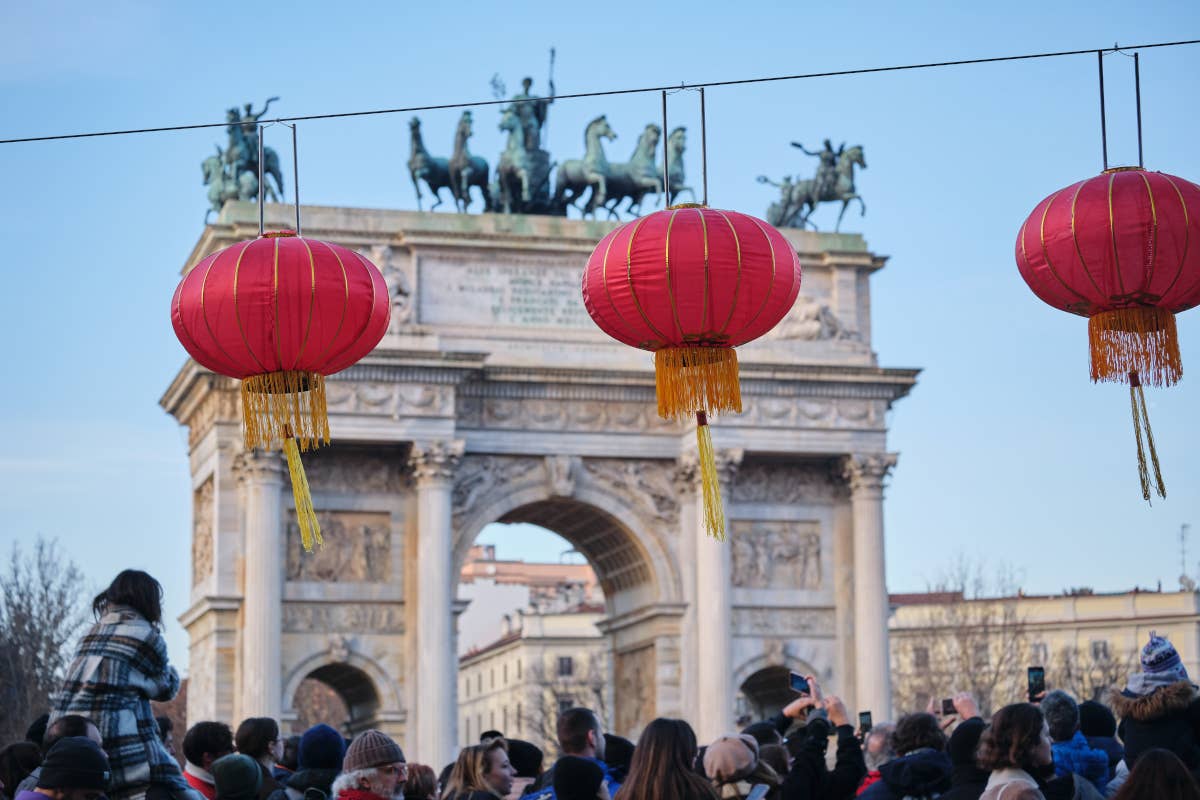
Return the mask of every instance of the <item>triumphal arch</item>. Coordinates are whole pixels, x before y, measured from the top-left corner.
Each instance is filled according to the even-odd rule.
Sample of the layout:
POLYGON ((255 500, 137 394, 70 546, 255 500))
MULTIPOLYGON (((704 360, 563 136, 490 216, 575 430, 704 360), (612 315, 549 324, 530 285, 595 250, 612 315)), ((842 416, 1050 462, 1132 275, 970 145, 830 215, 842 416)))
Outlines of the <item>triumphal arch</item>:
MULTIPOLYGON (((558 532, 591 561, 605 590, 616 732, 631 736, 656 715, 689 718, 704 741, 732 729, 737 688, 785 668, 814 671, 855 708, 889 712, 882 486, 896 459, 887 449, 886 411, 915 385, 916 370, 881 368, 871 348, 869 277, 885 264, 857 235, 784 230, 804 265, 799 303, 773 334, 740 350, 744 413, 716 420, 713 430, 731 536, 725 544, 706 538, 698 511, 693 430, 656 417, 651 356, 608 340, 590 321, 580 301, 580 276, 590 250, 612 224, 550 217, 305 207, 305 234, 360 250, 382 269, 391 292, 392 327, 373 355, 329 381, 328 398, 334 444, 304 458, 327 545, 311 556, 302 553, 281 455, 242 450, 236 383, 187 362, 167 390, 161 404, 187 428, 194 499, 191 606, 181 619, 190 636, 189 719, 238 720, 255 714, 294 719, 293 698, 302 679, 315 676, 340 692, 358 729, 375 726, 400 736, 411 757, 437 766, 450 760, 456 745, 455 580, 472 539, 490 522, 530 522, 558 532)), ((206 227, 183 270, 215 250, 257 234, 257 207, 230 202, 216 223, 206 227)), ((289 209, 268 205, 268 227, 286 227, 289 209)))

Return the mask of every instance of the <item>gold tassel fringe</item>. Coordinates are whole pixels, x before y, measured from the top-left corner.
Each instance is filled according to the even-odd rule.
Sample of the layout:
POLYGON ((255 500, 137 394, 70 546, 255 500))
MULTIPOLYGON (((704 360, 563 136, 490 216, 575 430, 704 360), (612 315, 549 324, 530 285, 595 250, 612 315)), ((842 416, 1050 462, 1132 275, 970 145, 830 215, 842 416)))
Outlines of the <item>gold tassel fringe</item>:
POLYGON ((1157 493, 1162 498, 1166 498, 1165 483, 1163 478, 1150 423, 1143 388, 1137 373, 1129 374, 1131 405, 1137 451, 1139 476, 1143 497, 1147 502, 1151 502, 1151 488, 1149 471, 1146 456, 1148 450, 1151 465, 1153 469, 1157 493), (1145 432, 1146 442, 1143 446, 1143 428, 1145 432))
POLYGON ((1089 318, 1088 324, 1091 356, 1091 377, 1094 382, 1126 382, 1131 373, 1137 373, 1145 384, 1156 386, 1169 386, 1178 382, 1182 376, 1182 365, 1174 315, 1163 309, 1147 306, 1138 306, 1099 313, 1089 318))
POLYGON ((725 519, 719 481, 716 468, 715 453, 710 430, 705 412, 696 412, 697 420, 697 438, 705 528, 708 535, 719 541, 724 541, 726 537, 725 519))
POLYGON ((318 373, 303 371, 282 371, 247 377, 242 380, 241 391, 244 442, 247 449, 257 448, 272 449, 289 437, 293 437, 301 453, 330 442, 324 377, 318 373))
POLYGON ((312 553, 314 544, 323 547, 323 540, 312 500, 310 488, 304 471, 299 448, 295 439, 286 436, 283 440, 283 448, 286 455, 293 493, 296 514, 304 550, 308 553, 312 553))
POLYGON ((661 418, 683 420, 702 409, 715 412, 731 411, 740 413, 742 408, 736 350, 728 347, 672 347, 655 351, 656 392, 659 414, 661 418))

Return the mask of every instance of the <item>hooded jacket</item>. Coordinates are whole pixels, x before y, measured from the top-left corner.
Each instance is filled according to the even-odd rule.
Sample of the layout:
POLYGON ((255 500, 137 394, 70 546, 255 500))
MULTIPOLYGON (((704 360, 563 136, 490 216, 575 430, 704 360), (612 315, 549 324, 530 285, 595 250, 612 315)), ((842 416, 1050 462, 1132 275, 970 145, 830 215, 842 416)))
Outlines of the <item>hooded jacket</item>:
POLYGON ((859 796, 865 800, 901 800, 905 798, 936 798, 950 789, 953 766, 949 756, 944 752, 927 748, 923 748, 887 762, 880 767, 881 778, 859 796))
POLYGON ((1200 767, 1200 695, 1189 681, 1180 681, 1156 690, 1146 696, 1138 696, 1122 691, 1114 691, 1110 696, 1110 706, 1120 719, 1118 733, 1125 745, 1125 760, 1131 771, 1142 753, 1153 748, 1167 749, 1180 758, 1188 769, 1194 772, 1200 767))
POLYGON ((1056 776, 1065 776, 1071 774, 1078 774, 1093 784, 1099 791, 1103 792, 1110 778, 1108 754, 1102 750, 1091 748, 1081 732, 1076 731, 1070 740, 1052 743, 1052 748, 1056 776))

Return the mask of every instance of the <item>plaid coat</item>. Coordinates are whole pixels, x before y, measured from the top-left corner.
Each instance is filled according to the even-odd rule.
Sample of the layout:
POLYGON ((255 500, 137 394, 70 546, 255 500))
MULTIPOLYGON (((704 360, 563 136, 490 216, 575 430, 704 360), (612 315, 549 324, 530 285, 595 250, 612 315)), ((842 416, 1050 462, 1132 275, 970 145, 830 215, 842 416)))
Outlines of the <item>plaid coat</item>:
POLYGON ((51 721, 68 714, 79 714, 92 720, 99 728, 110 763, 112 778, 108 794, 114 798, 126 798, 146 792, 150 784, 159 784, 176 796, 185 796, 189 790, 177 763, 163 747, 149 701, 165 701, 174 697, 180 686, 179 673, 169 664, 165 642, 159 631, 138 613, 128 607, 114 606, 81 639, 61 691, 54 696, 51 721))

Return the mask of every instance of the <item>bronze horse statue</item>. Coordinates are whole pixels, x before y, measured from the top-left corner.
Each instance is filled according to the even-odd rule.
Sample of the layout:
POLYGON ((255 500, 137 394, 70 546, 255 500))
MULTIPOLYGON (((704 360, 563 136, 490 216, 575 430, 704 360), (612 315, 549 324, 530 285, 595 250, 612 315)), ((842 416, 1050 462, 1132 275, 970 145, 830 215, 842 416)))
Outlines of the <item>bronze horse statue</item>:
POLYGON ((463 214, 467 211, 472 201, 470 190, 472 186, 479 188, 482 194, 485 212, 493 210, 493 204, 488 182, 489 166, 486 160, 481 157, 471 155, 468 149, 468 140, 473 134, 472 115, 470 110, 464 110, 456 130, 453 154, 450 158, 448 164, 450 187, 458 211, 463 214))
POLYGON ((496 183, 494 191, 496 209, 505 213, 538 214, 564 214, 565 210, 553 205, 549 196, 551 165, 549 154, 540 148, 530 149, 525 125, 521 117, 512 107, 503 110, 498 128, 508 133, 506 148, 500 156, 496 172, 496 183))
POLYGON ((781 190, 780 202, 772 203, 768 211, 768 222, 774 225, 805 228, 811 226, 815 231, 817 227, 811 220, 811 216, 820 202, 841 202, 842 206, 835 227, 835 232, 840 230, 840 224, 850 203, 857 200, 860 205, 860 216, 865 215, 865 203, 856 190, 854 180, 854 167, 866 168, 862 145, 847 148, 843 146, 838 149, 832 179, 821 181, 823 189, 818 189, 817 178, 796 180, 788 177, 778 184, 765 176, 758 176, 758 182, 774 185, 781 190))
POLYGON ((617 218, 620 203, 628 198, 629 203, 624 210, 635 216, 639 215, 641 203, 648 193, 662 193, 662 175, 656 164, 655 153, 663 131, 657 124, 646 125, 629 162, 610 164, 607 181, 608 199, 605 206, 610 219, 617 218))
POLYGON ((594 215, 596 209, 604 206, 607 195, 607 180, 610 166, 603 150, 602 139, 614 140, 618 137, 609 124, 605 116, 601 115, 590 122, 586 127, 584 136, 586 149, 585 156, 581 159, 568 160, 558 167, 554 204, 565 209, 568 204, 578 209, 576 202, 590 186, 590 197, 582 210, 583 216, 594 215))
POLYGON ((419 181, 424 180, 435 201, 431 207, 431 211, 435 209, 443 202, 439 190, 450 187, 453 195, 448 159, 431 156, 425 148, 420 128, 421 123, 419 117, 413 117, 410 121, 410 132, 411 136, 410 157, 407 163, 417 199, 419 210, 423 210, 421 203, 422 196, 419 181))

